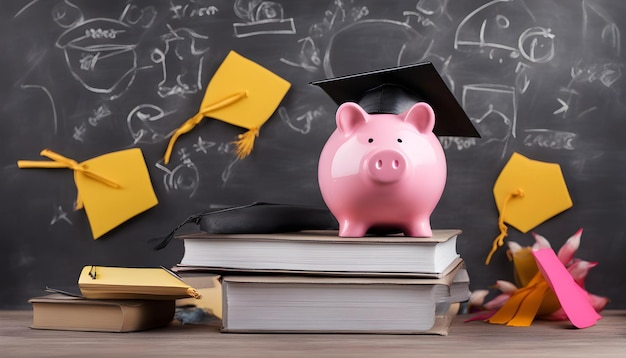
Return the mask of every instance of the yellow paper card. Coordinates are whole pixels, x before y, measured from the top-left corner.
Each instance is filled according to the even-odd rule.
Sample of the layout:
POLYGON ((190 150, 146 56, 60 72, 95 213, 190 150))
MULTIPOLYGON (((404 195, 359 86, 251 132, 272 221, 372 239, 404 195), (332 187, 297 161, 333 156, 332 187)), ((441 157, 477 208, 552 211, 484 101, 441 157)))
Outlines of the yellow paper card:
POLYGON ((210 111, 206 116, 220 120, 233 125, 248 129, 257 128, 269 119, 278 106, 290 87, 290 83, 258 64, 242 56, 232 50, 217 70, 210 82, 204 96, 201 107, 207 107, 229 94, 245 91, 246 97, 232 105, 210 111))
POLYGON ((572 206, 572 202, 559 165, 554 163, 547 163, 529 159, 518 153, 514 153, 501 172, 495 183, 493 190, 494 196, 499 213, 498 225, 501 233, 495 238, 485 263, 488 264, 496 250, 503 245, 507 232, 505 222, 525 233, 547 220, 572 206))
MULTIPOLYGON (((523 247, 515 252, 512 257, 515 279, 519 287, 527 287, 535 277, 539 271, 531 247, 523 247)), ((543 294, 543 299, 536 314, 539 316, 548 315, 554 312, 560 308, 559 302, 553 290, 548 290, 543 294)))
POLYGON ((259 135, 260 128, 272 115, 289 89, 291 84, 267 69, 231 50, 213 76, 205 92, 199 111, 180 126, 171 137, 164 156, 164 162, 168 164, 175 143, 180 136, 192 130, 205 116, 247 129, 247 131, 238 136, 236 152, 239 158, 242 159, 249 155, 253 148, 255 138, 259 135))
POLYGON ((110 153, 83 162, 80 164, 93 172, 97 173, 118 184, 120 188, 114 188, 92 178, 81 171, 75 170, 74 175, 77 188, 89 221, 94 239, 98 238, 133 217, 158 204, 152 185, 142 152, 138 147, 126 150, 110 153))
POLYGON ((158 203, 149 175, 142 152, 139 148, 134 148, 103 155, 80 163, 47 149, 42 150, 40 154, 53 161, 37 161, 21 160, 17 162, 19 168, 65 168, 74 170, 74 178, 78 193, 76 204, 76 210, 84 208, 88 217, 94 240, 136 215, 154 206, 158 203))
POLYGON ((198 299, 202 296, 193 288, 172 272, 162 267, 142 267, 138 268, 124 267, 94 266, 84 266, 77 282, 83 296, 87 298, 104 299, 139 299, 143 298, 162 299, 175 299, 193 297, 198 299))
POLYGON ((518 153, 514 153, 504 168, 495 183, 493 190, 495 201, 499 211, 504 214, 504 221, 524 233, 528 232, 540 224, 558 214, 572 207, 572 202, 560 166, 555 163, 549 163, 529 159, 518 153), (524 194, 506 201, 507 196, 519 189, 524 194))

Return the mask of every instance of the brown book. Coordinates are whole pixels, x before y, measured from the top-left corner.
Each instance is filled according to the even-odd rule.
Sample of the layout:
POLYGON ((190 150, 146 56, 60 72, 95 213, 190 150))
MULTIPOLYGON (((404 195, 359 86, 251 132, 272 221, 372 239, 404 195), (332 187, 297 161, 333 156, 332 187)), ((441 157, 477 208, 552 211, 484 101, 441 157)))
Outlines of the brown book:
POLYGON ((354 333, 399 334, 431 334, 446 335, 451 321, 458 310, 458 303, 469 299, 469 277, 462 262, 440 279, 372 277, 337 277, 291 276, 222 276, 223 301, 222 332, 243 332, 354 333))
POLYGON ((371 236, 355 238, 338 236, 336 231, 306 231, 290 233, 260 234, 219 234, 197 233, 178 236, 184 243, 185 251, 180 263, 172 269, 177 272, 205 271, 231 275, 237 273, 303 273, 340 276, 351 275, 443 277, 445 270, 459 258, 456 243, 460 230, 434 230, 431 238, 408 237, 403 235, 371 236))
POLYGON ((33 323, 31 328, 38 329, 66 330, 75 331, 126 332, 138 331, 160 327, 167 325, 173 320, 175 311, 175 300, 112 300, 89 299, 55 293, 33 298, 29 300, 33 307, 33 323))

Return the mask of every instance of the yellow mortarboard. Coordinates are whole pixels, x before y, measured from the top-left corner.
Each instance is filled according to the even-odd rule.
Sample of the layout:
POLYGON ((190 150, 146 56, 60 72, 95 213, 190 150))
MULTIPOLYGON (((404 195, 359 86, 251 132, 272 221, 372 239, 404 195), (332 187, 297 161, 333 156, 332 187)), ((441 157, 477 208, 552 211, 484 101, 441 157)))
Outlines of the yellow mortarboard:
POLYGON ((572 202, 560 166, 555 163, 549 163, 529 159, 518 153, 513 154, 501 172, 495 183, 493 190, 495 201, 500 214, 498 222, 501 234, 494 240, 492 248, 486 260, 487 265, 497 248, 503 245, 507 230, 506 223, 525 233, 554 216, 572 207, 572 202))
POLYGON ((290 83, 265 68, 231 50, 215 73, 208 85, 199 111, 176 130, 170 139, 163 161, 168 164, 175 141, 179 136, 190 131, 205 117, 212 118, 247 129, 248 131, 238 136, 237 147, 237 154, 240 159, 244 158, 252 151, 255 139, 258 135, 260 127, 269 119, 276 109, 290 87, 290 83))
POLYGON ((78 193, 76 204, 76 210, 84 208, 88 217, 93 237, 97 239, 122 223, 158 204, 149 175, 142 152, 139 148, 132 148, 99 156, 80 163, 45 149, 40 154, 53 160, 49 162, 43 161, 27 161, 21 160, 17 162, 19 168, 68 168, 74 170, 74 178, 78 193))

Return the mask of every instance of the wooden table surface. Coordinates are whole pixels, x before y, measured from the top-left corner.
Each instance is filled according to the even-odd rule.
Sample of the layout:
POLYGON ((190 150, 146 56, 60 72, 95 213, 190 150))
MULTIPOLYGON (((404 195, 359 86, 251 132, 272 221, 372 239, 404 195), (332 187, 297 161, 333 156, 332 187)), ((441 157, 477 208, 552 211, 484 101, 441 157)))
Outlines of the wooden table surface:
POLYGON ((236 334, 219 332, 219 322, 206 325, 179 325, 175 321, 170 326, 159 329, 130 333, 108 333, 37 330, 28 327, 32 322, 32 311, 0 311, 0 357, 229 357, 455 357, 626 357, 626 310, 603 311, 603 317, 595 326, 581 330, 573 328, 568 322, 535 321, 531 327, 509 327, 489 324, 482 322, 464 322, 467 316, 458 316, 454 321, 448 336, 394 335, 332 334, 236 334))

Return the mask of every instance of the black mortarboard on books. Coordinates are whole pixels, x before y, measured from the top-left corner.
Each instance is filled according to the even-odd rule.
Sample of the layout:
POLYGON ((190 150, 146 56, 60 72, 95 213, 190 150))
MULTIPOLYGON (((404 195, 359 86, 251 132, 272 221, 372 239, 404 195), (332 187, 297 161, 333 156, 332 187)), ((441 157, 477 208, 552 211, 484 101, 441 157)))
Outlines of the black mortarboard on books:
POLYGON ((405 111, 418 102, 426 102, 433 108, 436 120, 433 132, 438 136, 481 137, 471 121, 444 82, 431 62, 413 64, 317 81, 310 83, 320 87, 339 105, 349 101, 357 103, 369 114, 380 114, 384 113, 399 114, 405 111))

